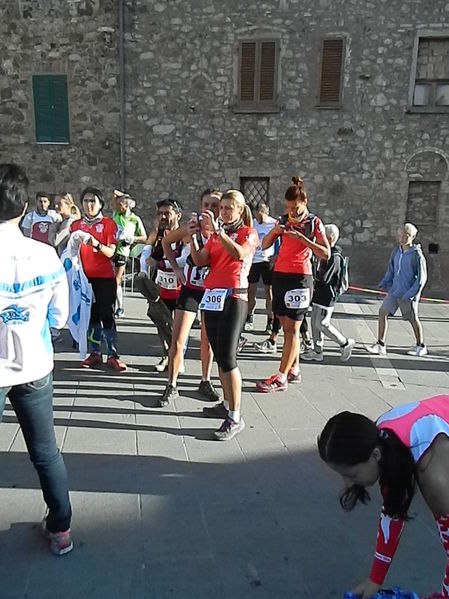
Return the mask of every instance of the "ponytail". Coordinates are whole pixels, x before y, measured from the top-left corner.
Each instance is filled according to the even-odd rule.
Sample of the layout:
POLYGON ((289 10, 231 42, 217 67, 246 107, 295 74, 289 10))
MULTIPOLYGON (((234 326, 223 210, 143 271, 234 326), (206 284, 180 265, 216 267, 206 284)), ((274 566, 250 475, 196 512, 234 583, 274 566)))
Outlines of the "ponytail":
POLYGON ((245 203, 242 214, 242 219, 245 225, 250 227, 251 226, 252 226, 253 221, 251 211, 248 205, 246 204, 245 203))

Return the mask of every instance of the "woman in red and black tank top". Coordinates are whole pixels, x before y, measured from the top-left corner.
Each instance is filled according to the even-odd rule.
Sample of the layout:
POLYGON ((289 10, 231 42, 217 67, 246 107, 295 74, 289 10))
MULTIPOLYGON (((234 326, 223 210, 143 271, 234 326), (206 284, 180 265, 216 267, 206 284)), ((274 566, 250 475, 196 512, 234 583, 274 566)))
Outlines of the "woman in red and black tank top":
POLYGON ((291 369, 299 353, 299 331, 302 319, 310 304, 313 286, 312 265, 312 256, 327 260, 330 255, 330 250, 322 222, 317 216, 310 214, 307 208, 308 199, 303 182, 299 177, 294 177, 285 194, 285 214, 279 218, 272 230, 267 233, 262 241, 262 250, 269 247, 280 237, 281 245, 275 262, 272 282, 273 298, 273 312, 280 319, 284 332, 284 341, 279 372, 255 384, 261 392, 282 391, 286 390, 289 375, 296 378, 300 374, 291 369))
MULTIPOLYGON (((205 292, 200 305, 205 323, 207 334, 218 365, 220 380, 223 388, 224 402, 212 408, 203 409, 206 416, 223 417, 224 421, 220 428, 214 433, 217 439, 225 441, 231 439, 244 428, 244 423, 240 416, 241 376, 236 359, 238 341, 246 319, 248 298, 248 276, 255 250, 258 244, 258 236, 252 225, 252 215, 243 195, 238 190, 230 190, 223 195, 220 205, 220 216, 221 222, 216 220, 210 211, 202 214, 202 218, 214 231, 200 251, 191 243, 191 255, 196 266, 209 266, 209 271, 204 280, 205 292)), ((190 220, 189 229, 192 238, 199 226, 190 220)))

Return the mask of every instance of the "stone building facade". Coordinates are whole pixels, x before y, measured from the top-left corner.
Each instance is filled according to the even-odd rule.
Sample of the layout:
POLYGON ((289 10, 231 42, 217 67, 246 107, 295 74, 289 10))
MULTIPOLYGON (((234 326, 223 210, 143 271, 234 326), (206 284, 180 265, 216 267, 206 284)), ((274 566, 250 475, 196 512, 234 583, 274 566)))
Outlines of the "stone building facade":
POLYGON ((445 0, 247 0, 191 0, 4 0, 0 9, 0 158, 26 164, 34 189, 79 191, 87 184, 96 184, 108 193, 115 186, 123 186, 136 196, 143 219, 151 223, 155 200, 170 194, 181 200, 188 211, 197 205, 200 191, 208 186, 236 187, 268 197, 273 215, 282 211, 284 193, 293 173, 301 176, 307 185, 311 210, 341 228, 341 242, 350 257, 352 283, 373 286, 382 275, 399 224, 411 219, 420 229, 419 238, 428 260, 430 277, 427 293, 445 291, 449 279, 449 3, 445 0), (40 74, 66 75, 70 139, 65 143, 36 143, 33 77, 40 74), (251 102, 248 80, 261 101, 251 102))

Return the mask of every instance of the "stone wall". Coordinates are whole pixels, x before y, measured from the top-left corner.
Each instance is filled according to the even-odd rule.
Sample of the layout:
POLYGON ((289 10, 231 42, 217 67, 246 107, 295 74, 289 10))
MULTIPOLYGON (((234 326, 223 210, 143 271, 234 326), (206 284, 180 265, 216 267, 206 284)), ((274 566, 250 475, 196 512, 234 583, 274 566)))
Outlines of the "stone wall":
POLYGON ((68 191, 78 196, 82 188, 93 183, 106 190, 119 184, 119 67, 117 47, 117 14, 115 0, 3 0, 0 7, 0 160, 17 162, 25 165, 31 182, 31 192, 42 190, 52 193, 68 191), (35 144, 32 86, 32 74, 67 74, 68 84, 70 127, 70 145, 35 144))
MULTIPOLYGON (((209 185, 240 186, 240 177, 269 176, 272 213, 281 213, 284 193, 293 174, 300 174, 308 187, 311 209, 325 220, 340 225, 342 243, 350 256, 352 282, 372 285, 380 278, 395 240, 395 230, 407 216, 410 181, 440 181, 435 231, 426 230, 421 240, 427 254, 429 243, 438 244, 438 254, 428 255, 432 279, 428 290, 444 290, 449 282, 448 187, 449 126, 448 115, 409 111, 411 77, 418 59, 416 40, 421 31, 449 37, 449 5, 446 0, 404 2, 400 0, 248 0, 244 4, 236 0, 124 0, 125 13, 126 185, 139 202, 139 210, 147 223, 151 220, 156 199, 171 194, 182 200, 188 210, 196 206, 200 191, 209 185), (267 38, 279 40, 278 112, 246 114, 236 111, 239 40, 267 38), (338 35, 345 39, 345 53, 342 108, 329 110, 317 107, 321 38, 338 35)), ((27 163, 34 186, 56 191, 63 187, 78 191, 87 183, 95 183, 108 191, 120 182, 119 113, 118 1, 6 0, 6 8, 0 8, 1 98, 1 157, 27 163), (68 147, 35 145, 33 138, 30 74, 36 71, 68 72, 70 89, 71 143, 68 147)), ((435 67, 431 43, 421 48, 418 64, 420 74, 448 68, 444 62, 435 67)), ((416 184, 409 200, 416 206, 416 184)))

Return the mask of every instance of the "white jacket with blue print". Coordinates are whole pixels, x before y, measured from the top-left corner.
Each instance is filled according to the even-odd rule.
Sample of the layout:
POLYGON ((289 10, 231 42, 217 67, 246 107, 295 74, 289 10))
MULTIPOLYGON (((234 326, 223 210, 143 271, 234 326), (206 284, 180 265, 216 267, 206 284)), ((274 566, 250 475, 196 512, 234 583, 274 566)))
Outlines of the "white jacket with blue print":
POLYGON ((61 328, 65 325, 68 315, 68 287, 66 275, 61 262, 53 248, 43 243, 24 237, 18 226, 3 222, 0 227, 0 387, 9 387, 35 381, 49 374, 53 369, 53 349, 51 339, 50 327, 61 328))

